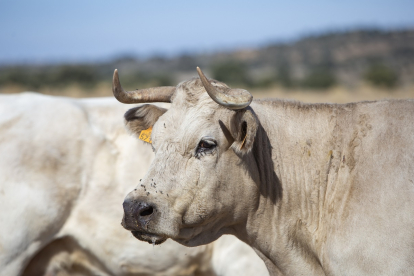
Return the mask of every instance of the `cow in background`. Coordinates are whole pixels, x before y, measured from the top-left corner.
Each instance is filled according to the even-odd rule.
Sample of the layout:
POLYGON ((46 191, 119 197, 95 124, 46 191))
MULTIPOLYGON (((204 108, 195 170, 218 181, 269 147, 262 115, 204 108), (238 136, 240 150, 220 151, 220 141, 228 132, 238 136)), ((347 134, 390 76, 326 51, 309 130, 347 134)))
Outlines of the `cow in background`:
POLYGON ((118 115, 126 111, 127 107, 111 99, 73 99, 47 96, 31 93, 17 95, 1 95, 0 101, 0 274, 10 276, 27 275, 249 275, 249 266, 267 274, 264 264, 246 244, 229 237, 214 245, 187 248, 171 241, 158 248, 138 241, 119 224, 122 213, 122 199, 146 172, 153 157, 151 147, 131 137, 125 130, 118 115), (240 258, 228 259, 242 252, 240 258), (248 274, 237 274, 239 270, 248 274))

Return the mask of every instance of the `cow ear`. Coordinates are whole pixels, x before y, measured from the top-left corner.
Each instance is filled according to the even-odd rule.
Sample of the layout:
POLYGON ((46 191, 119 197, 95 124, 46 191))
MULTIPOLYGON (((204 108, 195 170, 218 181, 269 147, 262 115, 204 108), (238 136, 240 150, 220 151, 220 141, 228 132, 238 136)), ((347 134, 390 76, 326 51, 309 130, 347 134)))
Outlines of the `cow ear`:
POLYGON ((256 116, 250 108, 241 112, 237 112, 233 120, 232 127, 232 131, 233 137, 236 137, 235 140, 231 146, 234 151, 239 154, 245 154, 249 152, 252 148, 259 124, 256 116))
POLYGON ((142 130, 145 130, 153 126, 159 118, 162 115, 168 110, 154 105, 149 104, 145 104, 131 109, 126 112, 124 116, 127 129, 133 134, 139 136, 142 130))

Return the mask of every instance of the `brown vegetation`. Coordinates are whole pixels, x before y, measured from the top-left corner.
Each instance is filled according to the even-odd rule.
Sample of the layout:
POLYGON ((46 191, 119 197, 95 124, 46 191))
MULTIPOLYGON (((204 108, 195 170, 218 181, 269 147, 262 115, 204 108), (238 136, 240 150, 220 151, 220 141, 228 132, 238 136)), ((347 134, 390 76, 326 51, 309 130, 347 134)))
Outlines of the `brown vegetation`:
MULTIPOLYGON (((395 98, 395 99, 414 98, 414 86, 400 87, 392 89, 375 87, 367 84, 362 84, 354 88, 347 88, 343 86, 335 86, 328 89, 322 90, 305 89, 301 88, 297 89, 290 89, 279 86, 275 86, 266 88, 255 88, 249 89, 255 98, 272 98, 291 99, 306 102, 314 103, 319 102, 342 103, 370 100, 375 100, 395 98)), ((89 89, 76 85, 65 86, 59 89, 49 87, 45 87, 35 91, 41 93, 49 95, 71 97, 79 98, 88 97, 113 97, 112 90, 110 82, 102 82, 94 87, 89 89)), ((17 93, 27 91, 27 90, 19 86, 8 86, 0 88, 0 93, 17 93)))
POLYGON ((307 102, 347 102, 388 98, 414 98, 414 29, 390 31, 378 30, 357 30, 339 33, 329 33, 307 37, 287 43, 274 43, 262 47, 204 54, 187 54, 168 58, 159 56, 143 59, 132 57, 125 57, 104 63, 86 64, 13 65, 0 67, 0 93, 15 93, 25 91, 36 91, 44 94, 75 97, 89 97, 112 96, 111 85, 112 73, 115 68, 119 69, 123 85, 129 89, 175 85, 181 81, 196 77, 196 66, 200 66, 209 77, 225 82, 231 86, 248 89, 257 97, 290 98, 307 102))

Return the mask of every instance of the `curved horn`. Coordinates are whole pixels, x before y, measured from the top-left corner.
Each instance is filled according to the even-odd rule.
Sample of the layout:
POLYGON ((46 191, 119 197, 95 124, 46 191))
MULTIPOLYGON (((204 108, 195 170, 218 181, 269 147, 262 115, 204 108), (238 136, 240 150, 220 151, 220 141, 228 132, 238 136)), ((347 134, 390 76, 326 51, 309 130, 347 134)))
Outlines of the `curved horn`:
POLYGON ((156 102, 171 102, 171 97, 175 91, 175 87, 166 86, 162 87, 158 87, 145 89, 141 89, 133 91, 125 91, 122 87, 120 83, 117 69, 115 69, 113 77, 112 88, 113 93, 116 99, 120 102, 127 104, 137 103, 156 102))
POLYGON ((235 110, 242 109, 248 106, 252 102, 253 97, 247 90, 241 89, 232 89, 228 88, 226 89, 213 86, 210 82, 205 76, 199 67, 197 67, 197 71, 202 82, 204 87, 211 98, 217 103, 227 108, 235 110))

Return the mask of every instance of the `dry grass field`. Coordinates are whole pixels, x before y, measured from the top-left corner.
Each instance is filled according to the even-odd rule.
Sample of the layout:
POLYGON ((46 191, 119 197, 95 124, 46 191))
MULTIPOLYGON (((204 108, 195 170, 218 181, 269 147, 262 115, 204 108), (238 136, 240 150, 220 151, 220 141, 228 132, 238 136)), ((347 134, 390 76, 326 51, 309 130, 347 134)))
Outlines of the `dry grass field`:
MULTIPOLYGON (((291 99, 311 103, 323 102, 326 103, 343 103, 369 100, 368 101, 384 99, 395 99, 414 98, 414 86, 408 87, 400 87, 393 89, 382 89, 363 84, 355 88, 335 87, 325 90, 318 91, 314 90, 292 89, 288 89, 277 87, 262 89, 254 89, 249 91, 257 98, 270 98, 291 99)), ((101 82, 93 88, 87 89, 83 87, 74 85, 65 87, 60 89, 54 88, 42 88, 37 92, 49 95, 71 97, 79 98, 86 97, 112 97, 111 83, 107 82, 101 82)), ((8 86, 6 87, 0 87, 0 93, 19 93, 27 90, 25 88, 16 86, 8 86)))
POLYGON ((414 87, 400 88, 392 90, 380 89, 365 85, 362 85, 353 89, 349 89, 342 87, 335 87, 328 90, 321 91, 309 90, 289 90, 277 88, 269 90, 261 90, 251 91, 256 98, 272 98, 291 99, 311 103, 316 103, 320 102, 327 103, 344 103, 362 101, 368 101, 384 99, 397 99, 414 98, 414 87))

